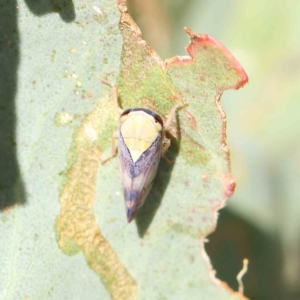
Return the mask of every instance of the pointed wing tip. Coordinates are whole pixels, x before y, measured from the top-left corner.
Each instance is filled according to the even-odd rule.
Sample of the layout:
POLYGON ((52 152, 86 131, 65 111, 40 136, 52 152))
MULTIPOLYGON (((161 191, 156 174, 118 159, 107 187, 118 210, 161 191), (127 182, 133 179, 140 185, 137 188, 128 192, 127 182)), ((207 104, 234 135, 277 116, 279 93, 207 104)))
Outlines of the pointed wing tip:
POLYGON ((135 208, 131 209, 133 208, 127 208, 126 211, 127 219, 128 223, 132 223, 131 222, 134 218, 136 213, 136 209, 135 208))
POLYGON ((136 193, 131 193, 129 199, 131 200, 125 200, 125 205, 127 220, 129 224, 134 218, 136 214, 138 208, 137 204, 138 202, 138 198, 137 196, 140 194, 136 193), (134 195, 135 197, 133 197, 134 195))
POLYGON ((128 223, 132 223, 130 222, 134 219, 135 213, 135 211, 128 209, 127 212, 127 219, 128 223))

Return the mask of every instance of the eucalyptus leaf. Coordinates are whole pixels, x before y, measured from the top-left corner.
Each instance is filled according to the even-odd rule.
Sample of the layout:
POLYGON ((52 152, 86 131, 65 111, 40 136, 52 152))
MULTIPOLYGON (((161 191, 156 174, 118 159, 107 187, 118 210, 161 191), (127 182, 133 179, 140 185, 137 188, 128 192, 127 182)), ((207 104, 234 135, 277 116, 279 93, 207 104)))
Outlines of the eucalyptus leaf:
POLYGON ((15 18, 1 40, 4 46, 0 53, 5 72, 2 78, 1 100, 4 104, 2 112, 7 121, 1 130, 7 135, 3 148, 7 156, 0 174, 7 184, 2 187, 1 198, 1 228, 0 283, 1 299, 243 299, 242 295, 229 290, 226 285, 215 279, 204 249, 205 237, 216 227, 217 211, 234 190, 234 181, 231 175, 225 131, 225 117, 219 100, 223 90, 241 87, 247 80, 244 70, 226 49, 214 39, 205 35, 197 35, 186 29, 192 41, 187 49, 190 56, 173 58, 164 62, 141 38, 139 30, 127 12, 124 2, 119 1, 119 8, 114 1, 72 1, 35 2, 27 0, 16 6, 3 6, 3 13, 15 18), (104 77, 117 86, 120 103, 123 108, 139 106, 150 108, 160 114, 164 120, 171 107, 178 102, 187 106, 180 111, 170 131, 172 145, 167 155, 173 162, 171 166, 162 160, 154 186, 134 222, 127 225, 120 180, 118 161, 116 157, 103 165, 99 164, 101 157, 109 154, 111 137, 118 125, 118 116, 114 110, 110 90, 100 82, 104 77))

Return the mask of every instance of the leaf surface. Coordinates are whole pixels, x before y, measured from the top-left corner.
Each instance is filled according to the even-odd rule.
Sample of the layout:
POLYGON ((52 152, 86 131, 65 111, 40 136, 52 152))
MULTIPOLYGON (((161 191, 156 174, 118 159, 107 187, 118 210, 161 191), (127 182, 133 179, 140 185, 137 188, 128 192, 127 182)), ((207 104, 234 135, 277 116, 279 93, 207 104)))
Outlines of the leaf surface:
POLYGON ((225 89, 241 87, 247 80, 247 76, 240 65, 222 45, 207 35, 197 35, 186 29, 192 41, 187 48, 189 56, 177 57, 164 61, 141 39, 139 30, 127 12, 123 2, 119 0, 119 8, 112 0, 99 3, 75 1, 74 22, 65 24, 56 13, 38 17, 33 15, 23 3, 19 6, 20 32, 22 38, 18 89, 15 97, 18 123, 16 130, 19 163, 26 194, 25 206, 18 205, 2 215, 4 238, 1 242, 1 264, 8 275, 1 282, 4 299, 32 298, 69 299, 194 299, 201 295, 201 299, 242 299, 243 296, 218 286, 225 284, 209 277, 214 275, 204 250, 204 239, 216 226, 217 211, 234 190, 234 181, 231 176, 225 130, 225 116, 220 103, 220 96, 225 89), (100 79, 105 77, 117 85, 120 102, 123 108, 134 107, 146 107, 160 114, 164 120, 175 103, 188 104, 179 113, 170 131, 172 146, 166 155, 174 161, 171 166, 162 159, 154 186, 134 222, 127 224, 124 208, 117 158, 104 165, 99 164, 100 158, 109 154, 111 136, 117 127, 118 117, 113 108, 110 89, 100 83, 100 79), (44 283, 40 287, 41 273, 44 283))

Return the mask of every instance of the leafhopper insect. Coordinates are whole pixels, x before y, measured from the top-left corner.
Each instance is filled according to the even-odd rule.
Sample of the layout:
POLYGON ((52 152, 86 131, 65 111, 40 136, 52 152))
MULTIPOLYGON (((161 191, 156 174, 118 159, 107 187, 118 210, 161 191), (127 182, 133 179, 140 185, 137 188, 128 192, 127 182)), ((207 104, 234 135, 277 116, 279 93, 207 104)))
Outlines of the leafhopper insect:
POLYGON ((132 108, 123 110, 118 106, 117 88, 105 80, 101 81, 112 88, 113 102, 116 110, 120 115, 118 131, 114 133, 112 140, 112 155, 101 162, 103 163, 116 155, 115 139, 118 138, 118 152, 120 163, 120 168, 125 204, 127 219, 129 223, 133 220, 137 211, 143 204, 153 184, 157 171, 161 155, 169 162, 170 162, 164 155, 170 145, 170 139, 166 138, 166 132, 170 126, 176 112, 180 108, 185 105, 176 105, 172 108, 164 125, 162 118, 153 111, 143 108, 132 108))

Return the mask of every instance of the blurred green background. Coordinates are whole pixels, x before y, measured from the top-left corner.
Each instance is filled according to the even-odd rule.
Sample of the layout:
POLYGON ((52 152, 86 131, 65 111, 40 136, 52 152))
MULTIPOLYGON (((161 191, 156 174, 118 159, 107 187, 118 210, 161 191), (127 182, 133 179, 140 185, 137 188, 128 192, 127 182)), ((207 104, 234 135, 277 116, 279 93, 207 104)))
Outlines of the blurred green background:
POLYGON ((300 299, 300 207, 299 203, 300 183, 300 0, 217 0, 213 1, 193 0, 153 0, 149 1, 131 0, 128 3, 130 13, 141 28, 144 39, 164 58, 180 55, 186 55, 184 48, 189 41, 182 28, 187 25, 196 33, 206 33, 216 38, 230 50, 243 66, 249 77, 249 84, 239 91, 226 91, 221 100, 227 116, 227 141, 231 151, 232 169, 237 185, 234 195, 229 199, 227 207, 221 210, 217 230, 210 236, 206 249, 217 272, 217 277, 227 282, 232 288, 237 289, 236 275, 242 267, 242 258, 248 258, 250 262, 248 271, 244 278, 245 288, 245 295, 251 299, 300 299))

